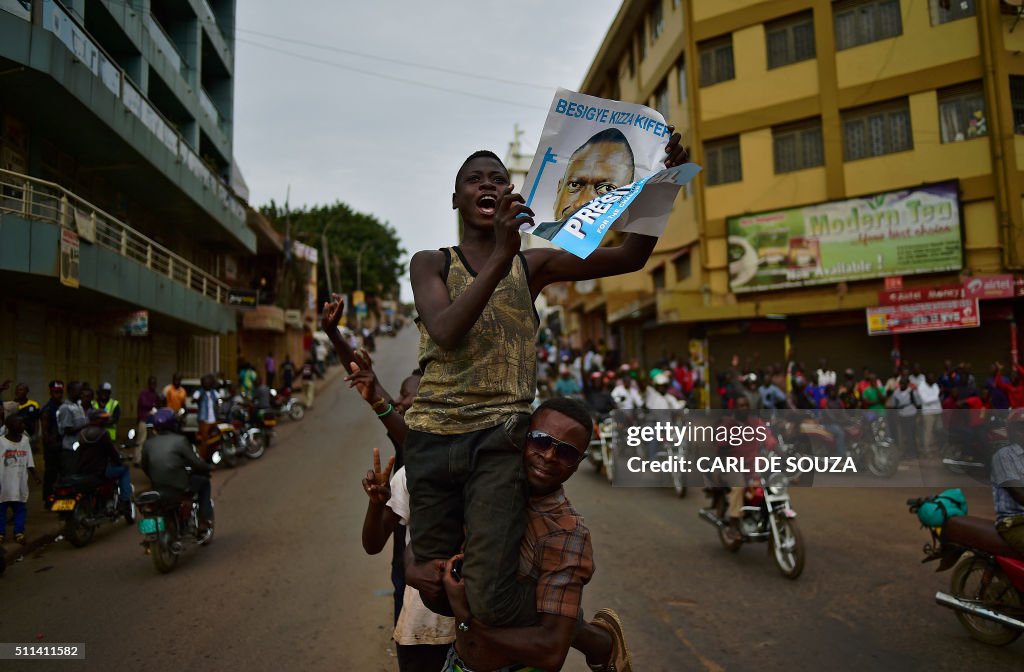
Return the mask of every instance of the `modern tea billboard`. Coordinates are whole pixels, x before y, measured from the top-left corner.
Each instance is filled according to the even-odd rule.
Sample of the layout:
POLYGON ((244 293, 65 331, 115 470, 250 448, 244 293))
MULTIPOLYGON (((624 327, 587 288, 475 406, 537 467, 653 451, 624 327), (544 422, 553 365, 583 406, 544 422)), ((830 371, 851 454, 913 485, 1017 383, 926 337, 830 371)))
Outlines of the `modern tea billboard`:
POLYGON ((894 275, 905 275, 961 270, 963 263, 960 208, 956 180, 870 196, 729 218, 727 222, 730 282, 731 292, 739 293, 871 279, 894 275))

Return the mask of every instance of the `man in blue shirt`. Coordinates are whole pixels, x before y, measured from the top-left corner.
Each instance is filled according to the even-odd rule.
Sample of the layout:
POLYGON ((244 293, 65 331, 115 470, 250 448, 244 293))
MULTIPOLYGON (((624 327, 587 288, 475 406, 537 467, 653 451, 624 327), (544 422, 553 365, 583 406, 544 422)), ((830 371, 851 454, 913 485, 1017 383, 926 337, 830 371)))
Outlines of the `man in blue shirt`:
POLYGON ((995 454, 992 461, 991 480, 996 516, 996 529, 1001 536, 1022 555, 1024 555, 1024 446, 1024 412, 1014 410, 1008 419, 1008 430, 1010 443, 995 454))

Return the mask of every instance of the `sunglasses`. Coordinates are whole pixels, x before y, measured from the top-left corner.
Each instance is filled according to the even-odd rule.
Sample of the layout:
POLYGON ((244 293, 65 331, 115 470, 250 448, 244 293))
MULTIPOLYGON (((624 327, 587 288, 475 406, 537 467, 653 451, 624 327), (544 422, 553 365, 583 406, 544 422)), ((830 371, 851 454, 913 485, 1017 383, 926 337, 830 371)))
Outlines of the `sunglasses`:
POLYGON ((531 451, 545 456, 551 447, 555 447, 555 460, 564 467, 571 468, 579 464, 587 456, 579 451, 574 445, 559 440, 541 431, 532 431, 527 434, 527 443, 531 451))

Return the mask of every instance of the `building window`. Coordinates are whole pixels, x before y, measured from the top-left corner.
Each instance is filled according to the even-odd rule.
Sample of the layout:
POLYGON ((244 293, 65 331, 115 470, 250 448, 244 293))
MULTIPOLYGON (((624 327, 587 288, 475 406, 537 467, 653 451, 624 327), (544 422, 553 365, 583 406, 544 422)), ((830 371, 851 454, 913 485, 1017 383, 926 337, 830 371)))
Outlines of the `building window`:
POLYGON ((654 288, 656 290, 665 288, 665 275, 666 275, 664 266, 662 266, 651 272, 654 288))
POLYGON ((668 80, 666 78, 657 89, 655 93, 654 107, 667 121, 670 117, 669 102, 668 80))
POLYGON ((707 183, 710 186, 741 181, 742 173, 739 136, 735 136, 726 139, 705 143, 705 167, 707 183))
POLYGON ((704 87, 735 78, 733 55, 732 38, 731 34, 721 38, 717 38, 703 43, 699 46, 700 68, 700 86, 704 87))
POLYGON ((685 59, 682 54, 677 62, 677 75, 679 92, 678 95, 680 103, 684 103, 687 98, 687 87, 686 80, 685 59))
POLYGON ((653 0, 649 14, 650 32, 650 41, 652 45, 660 36, 664 30, 664 21, 662 4, 662 0, 653 0))
POLYGON ((841 50, 901 35, 902 25, 899 0, 849 0, 835 4, 833 8, 835 27, 836 49, 841 50))
POLYGON ((911 122, 907 99, 859 109, 843 114, 842 118, 845 146, 845 159, 849 161, 909 150, 913 149, 911 122))
POLYGON ((821 119, 814 119, 809 121, 773 128, 773 140, 775 173, 785 173, 824 165, 822 132, 821 119))
POLYGON ((929 0, 929 6, 932 26, 943 24, 952 21, 976 15, 975 0, 929 0))
POLYGON ((627 47, 623 56, 623 62, 622 69, 624 74, 621 76, 624 78, 633 79, 635 76, 635 60, 632 45, 627 47))
POLYGON ((771 69, 798 62, 815 58, 816 53, 815 46, 813 14, 809 11, 793 16, 784 18, 765 25, 768 69, 771 69))
POLYGON ((1011 102, 1013 114, 1014 133, 1024 135, 1024 76, 1011 76, 1010 80, 1011 102))
POLYGON ((673 262, 677 284, 689 278, 691 274, 691 255, 689 251, 680 254, 673 262))
POLYGON ((646 40, 645 29, 645 25, 641 23, 638 31, 639 53, 639 59, 641 62, 646 58, 648 49, 648 44, 646 40))
POLYGON ((981 81, 969 84, 938 91, 940 131, 941 143, 957 142, 987 135, 987 121, 985 111, 984 96, 981 81))

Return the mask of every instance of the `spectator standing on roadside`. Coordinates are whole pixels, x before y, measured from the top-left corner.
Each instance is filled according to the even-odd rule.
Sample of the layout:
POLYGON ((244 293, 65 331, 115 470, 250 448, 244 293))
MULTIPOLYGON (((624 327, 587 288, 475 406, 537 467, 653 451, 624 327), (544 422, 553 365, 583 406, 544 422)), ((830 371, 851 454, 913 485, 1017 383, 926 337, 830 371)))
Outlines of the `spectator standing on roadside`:
POLYGON ((149 376, 146 388, 139 393, 137 403, 137 422, 135 444, 133 455, 133 464, 137 467, 141 466, 141 457, 142 449, 147 437, 147 420, 159 405, 159 396, 156 391, 157 381, 156 376, 149 376))
POLYGON ((51 380, 48 385, 50 399, 42 408, 40 414, 40 432, 42 441, 44 460, 43 501, 47 502, 60 473, 62 449, 62 440, 57 421, 57 412, 63 403, 64 391, 64 382, 59 380, 51 380))
POLYGON ((91 387, 88 382, 83 382, 79 398, 79 404, 83 410, 84 413, 88 414, 88 411, 95 409, 97 407, 95 401, 95 392, 91 387))
POLYGON ((286 355, 285 360, 281 365, 282 381, 283 388, 291 390, 293 386, 295 371, 295 366, 291 360, 290 355, 286 355))
POLYGON ((316 373, 314 365, 311 359, 307 359, 301 371, 303 396, 303 402, 307 410, 313 409, 313 404, 315 393, 315 381, 316 373))
POLYGON ((1006 377, 1003 373, 1003 366, 998 362, 994 362, 991 368, 991 376, 985 382, 985 387, 992 396, 992 409, 1005 410, 1010 408, 1008 396, 1004 390, 1008 382, 1006 377))
POLYGON ((273 387, 277 369, 277 364, 272 352, 268 352, 264 362, 265 376, 266 385, 269 387, 273 387))
POLYGON ((941 389, 931 375, 925 375, 923 383, 916 389, 921 405, 921 435, 920 444, 922 457, 934 457, 939 453, 938 438, 938 432, 942 415, 941 389))
POLYGON ((175 373, 172 377, 172 382, 163 389, 163 396, 165 400, 165 406, 176 413, 184 407, 186 400, 186 392, 181 383, 182 377, 180 373, 175 373))
MULTIPOLYGON (((1009 381, 999 383, 999 389, 1006 395, 1009 408, 1024 408, 1024 368, 1018 362, 1009 376, 1009 381)), ((997 362, 1001 373, 1004 367, 997 362)), ((1006 381, 1006 375, 1001 375, 1002 380, 1006 381)))
POLYGON ((117 429, 120 418, 121 410, 119 402, 112 398, 112 385, 108 382, 104 382, 100 386, 97 396, 95 407, 107 413, 110 417, 107 431, 112 441, 116 443, 117 437, 117 429))
POLYGON ((905 456, 916 455, 916 426, 918 409, 920 409, 922 404, 916 390, 912 389, 907 376, 902 376, 899 380, 897 389, 893 393, 891 398, 892 408, 896 410, 897 414, 901 448, 905 456))
POLYGON ((41 482, 36 472, 31 448, 28 437, 24 430, 24 424, 20 415, 14 414, 5 419, 6 434, 0 438, 0 544, 3 543, 6 531, 8 507, 13 508, 15 541, 20 544, 26 544, 25 525, 27 515, 28 487, 28 476, 31 475, 37 485, 41 482))

